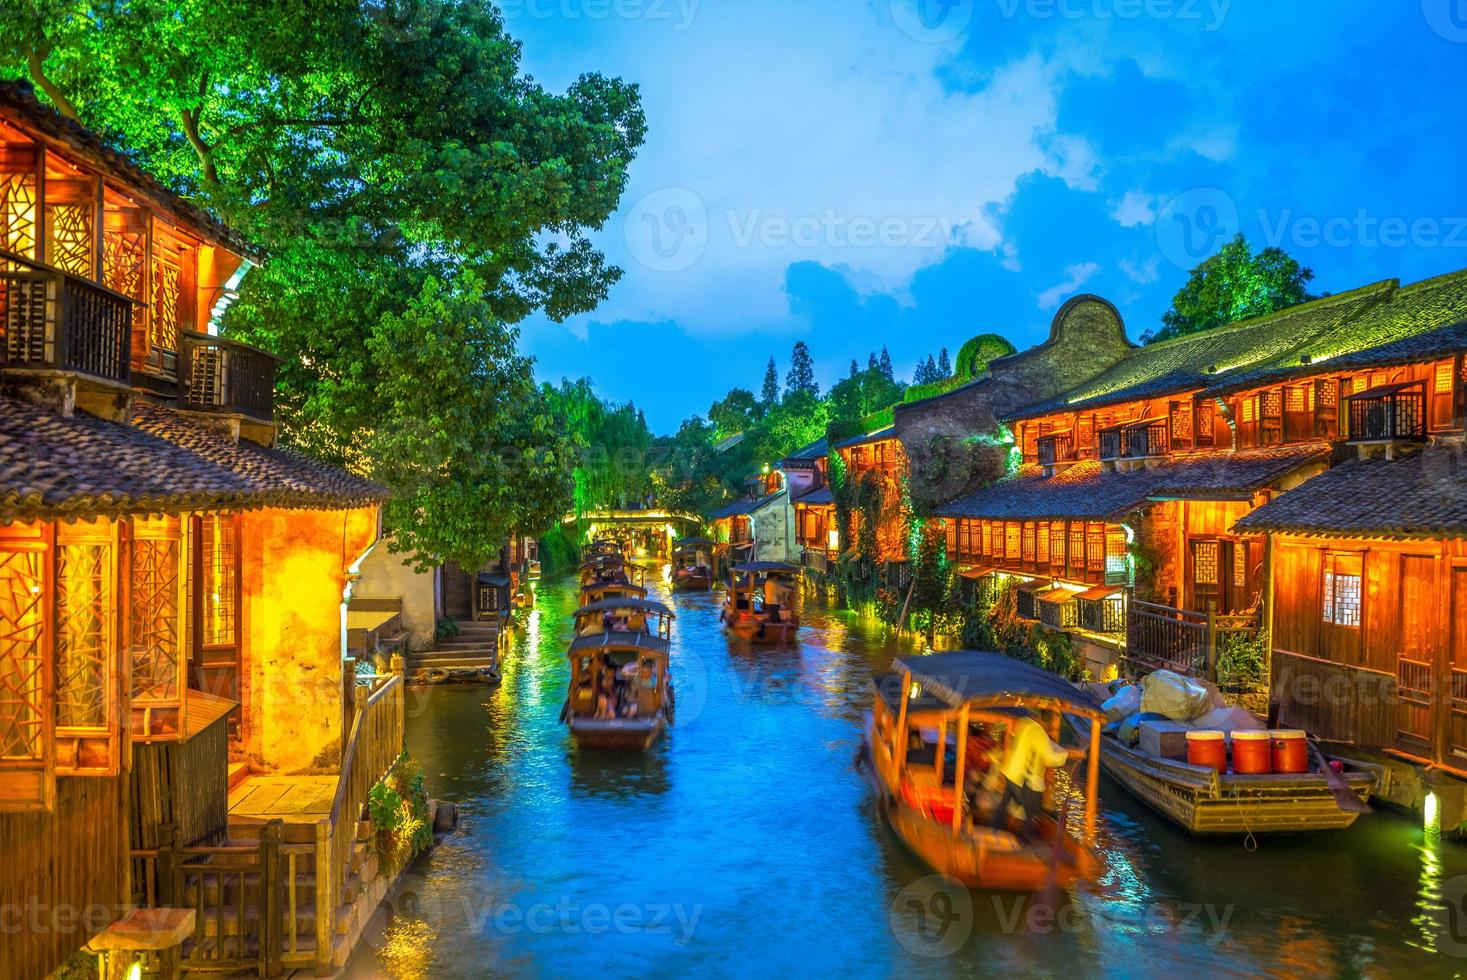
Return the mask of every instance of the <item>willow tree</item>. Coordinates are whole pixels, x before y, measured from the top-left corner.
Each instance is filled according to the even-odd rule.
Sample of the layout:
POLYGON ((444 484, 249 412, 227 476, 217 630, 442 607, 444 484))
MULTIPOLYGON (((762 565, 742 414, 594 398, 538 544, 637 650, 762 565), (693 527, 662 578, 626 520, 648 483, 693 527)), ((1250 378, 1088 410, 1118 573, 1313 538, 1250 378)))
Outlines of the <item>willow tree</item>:
POLYGON ((545 514, 568 506, 567 459, 559 435, 527 424, 547 411, 527 361, 514 356, 514 324, 539 309, 555 320, 594 308, 620 275, 586 238, 614 213, 645 129, 636 86, 595 74, 583 75, 563 93, 550 93, 520 72, 520 52, 493 5, 442 0, 128 0, 13 0, 0 24, 0 76, 26 76, 62 112, 121 141, 151 172, 235 225, 269 256, 248 278, 222 324, 224 332, 284 356, 277 399, 288 442, 379 477, 415 503, 389 512, 393 529, 427 561, 454 560, 472 568, 494 554, 509 532, 539 530, 545 514), (432 366, 404 355, 403 344, 441 351, 460 373, 423 386, 432 366), (413 404, 414 439, 391 439, 381 431, 413 404), (475 458, 517 459, 512 479, 475 458), (426 472, 453 475, 425 482, 426 472))

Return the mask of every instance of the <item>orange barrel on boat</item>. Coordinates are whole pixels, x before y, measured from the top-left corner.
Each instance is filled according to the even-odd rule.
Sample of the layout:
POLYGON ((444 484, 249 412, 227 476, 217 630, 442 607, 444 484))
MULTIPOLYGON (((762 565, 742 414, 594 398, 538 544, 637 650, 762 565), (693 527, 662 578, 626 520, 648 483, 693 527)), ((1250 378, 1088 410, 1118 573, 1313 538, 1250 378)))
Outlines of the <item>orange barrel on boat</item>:
POLYGON ((1275 772, 1295 774, 1309 772, 1309 758, 1306 732, 1297 730, 1275 730, 1270 733, 1272 744, 1273 767, 1275 772))
POLYGON ((1186 731, 1187 759, 1190 764, 1212 768, 1220 772, 1226 771, 1226 747, 1223 733, 1219 731, 1205 730, 1186 731))
POLYGON ((1267 731, 1235 730, 1232 734, 1232 769, 1237 774, 1265 774, 1273 771, 1272 743, 1272 733, 1267 731))

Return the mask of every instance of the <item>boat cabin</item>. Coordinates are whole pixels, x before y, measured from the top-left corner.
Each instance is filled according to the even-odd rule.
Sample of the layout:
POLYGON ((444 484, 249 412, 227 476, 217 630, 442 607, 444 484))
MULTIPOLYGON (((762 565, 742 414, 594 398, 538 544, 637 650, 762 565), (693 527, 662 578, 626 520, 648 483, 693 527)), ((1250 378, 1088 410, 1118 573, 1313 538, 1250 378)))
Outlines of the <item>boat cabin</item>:
POLYGON ((1098 812, 1097 794, 1100 726, 1105 718, 1095 702, 1057 676, 1000 654, 966 652, 897 658, 894 672, 874 679, 875 696, 867 732, 870 771, 882 809, 896 834, 931 867, 972 887, 1030 891, 1093 879, 1101 863, 1094 846, 1098 812), (1040 814, 1031 814, 1031 833, 1014 832, 1001 814, 995 819, 1005 781, 1000 769, 1021 718, 1034 719, 1058 744, 1065 715, 1089 720, 1087 747, 1070 749, 1071 758, 1086 760, 1086 778, 1082 797, 1073 777, 1051 768, 1040 814), (1071 799, 1083 801, 1082 837, 1076 838, 1065 815, 1071 799))
POLYGON ((615 583, 642 585, 645 577, 645 569, 641 566, 630 563, 619 554, 614 555, 605 555, 585 561, 579 568, 581 586, 615 583))
POLYGON ((801 625, 795 603, 799 588, 798 567, 776 562, 756 562, 733 566, 730 570, 730 584, 721 617, 729 629, 742 638, 755 643, 783 644, 792 641, 801 625))
POLYGON ((672 621, 676 618, 675 613, 663 603, 638 597, 610 597, 589 603, 575 612, 576 636, 594 636, 602 633, 619 632, 646 633, 663 640, 670 639, 672 621))
POLYGON ((584 748, 619 748, 646 749, 672 721, 672 689, 670 675, 670 641, 666 637, 641 630, 613 630, 575 637, 568 652, 571 663, 570 689, 563 713, 575 741, 584 748))

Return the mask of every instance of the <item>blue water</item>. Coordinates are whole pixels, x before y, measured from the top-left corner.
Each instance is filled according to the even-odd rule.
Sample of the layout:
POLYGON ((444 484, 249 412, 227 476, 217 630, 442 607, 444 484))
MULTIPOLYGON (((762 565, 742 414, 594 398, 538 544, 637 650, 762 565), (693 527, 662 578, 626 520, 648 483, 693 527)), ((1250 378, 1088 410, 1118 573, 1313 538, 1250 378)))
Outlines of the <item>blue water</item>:
POLYGON ((1102 842, 1109 868, 1099 884, 1063 895, 1054 908, 1022 898, 956 889, 931 874, 894 840, 871 804, 869 787, 854 764, 870 674, 912 647, 874 622, 806 603, 801 648, 782 652, 741 647, 718 628, 716 595, 663 596, 679 611, 672 650, 678 724, 646 754, 579 752, 560 723, 576 589, 571 581, 550 581, 517 627, 502 686, 415 690, 410 698, 409 751, 422 764, 431 795, 461 804, 461 828, 418 862, 347 969, 350 977, 879 975, 883 976, 1104 975, 1448 976, 1467 970, 1467 848, 1427 838, 1413 822, 1390 813, 1363 817, 1351 830, 1316 837, 1195 842, 1158 819, 1114 784, 1103 785, 1102 842))

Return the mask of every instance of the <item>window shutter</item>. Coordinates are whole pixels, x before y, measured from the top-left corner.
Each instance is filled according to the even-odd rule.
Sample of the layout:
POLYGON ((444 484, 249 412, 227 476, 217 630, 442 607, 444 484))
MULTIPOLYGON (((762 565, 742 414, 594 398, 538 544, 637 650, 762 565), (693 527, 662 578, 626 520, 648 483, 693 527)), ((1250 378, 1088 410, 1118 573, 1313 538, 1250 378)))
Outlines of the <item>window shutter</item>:
POLYGON ((182 611, 186 608, 184 542, 179 518, 162 518, 154 520, 135 520, 132 525, 129 569, 129 650, 131 661, 131 732, 138 741, 175 741, 183 736, 187 683, 187 659, 182 611))
POLYGON ((65 776, 113 776, 121 770, 121 678, 125 675, 120 663, 116 526, 106 519, 88 523, 58 524, 55 532, 54 653, 56 772, 65 776))

